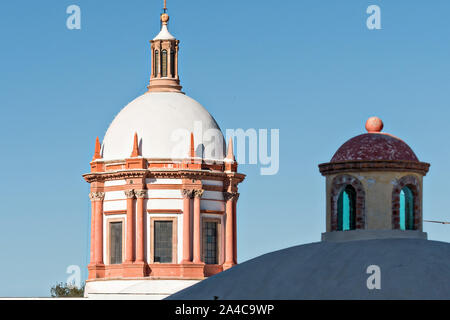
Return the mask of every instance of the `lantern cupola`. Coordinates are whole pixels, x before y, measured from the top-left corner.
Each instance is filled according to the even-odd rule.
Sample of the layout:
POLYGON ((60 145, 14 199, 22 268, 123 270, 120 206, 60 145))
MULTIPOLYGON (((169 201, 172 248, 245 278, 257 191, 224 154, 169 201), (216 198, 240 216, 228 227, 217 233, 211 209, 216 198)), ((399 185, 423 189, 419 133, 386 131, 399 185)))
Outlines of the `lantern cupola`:
POLYGON ((178 62, 179 42, 169 31, 168 26, 170 18, 165 7, 164 10, 160 17, 161 23, 161 31, 154 39, 150 41, 151 45, 152 68, 151 72, 150 81, 148 88, 148 92, 181 92, 181 88, 178 70, 178 62))

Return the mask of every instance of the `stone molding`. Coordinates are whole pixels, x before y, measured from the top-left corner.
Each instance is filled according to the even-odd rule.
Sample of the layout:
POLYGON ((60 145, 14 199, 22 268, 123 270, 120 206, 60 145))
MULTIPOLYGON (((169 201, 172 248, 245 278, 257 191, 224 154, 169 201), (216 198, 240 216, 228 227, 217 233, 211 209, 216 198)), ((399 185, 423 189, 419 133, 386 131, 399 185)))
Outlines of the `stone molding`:
POLYGON ((183 198, 187 198, 189 199, 193 198, 194 194, 194 190, 192 189, 183 189, 182 188, 181 193, 183 197, 183 198))
POLYGON ((422 231, 408 230, 403 231, 401 230, 352 230, 344 232, 330 232, 322 233, 322 241, 333 242, 341 242, 361 240, 388 239, 420 239, 427 240, 427 233, 421 232, 422 231))
POLYGON ((197 189, 199 190, 194 190, 194 197, 197 198, 201 198, 203 195, 205 190, 201 189, 197 189))
POLYGON ((134 199, 136 195, 135 192, 135 190, 131 189, 129 190, 125 190, 124 193, 128 200, 129 199, 134 199))
POLYGON ((224 199, 226 202, 230 200, 237 201, 239 199, 239 195, 241 194, 234 192, 224 192, 223 195, 224 199))
POLYGON ((430 165, 429 163, 410 161, 391 161, 377 160, 375 161, 350 161, 336 162, 324 163, 319 165, 319 169, 322 175, 326 176, 327 175, 349 172, 380 171, 412 172, 414 172, 425 176, 429 170, 430 165))
POLYGON ((105 193, 103 192, 91 192, 89 195, 90 199, 93 201, 103 201, 105 197, 105 193))
POLYGON ((134 190, 136 198, 137 198, 141 199, 146 198, 147 194, 147 190, 134 190))
POLYGON ((89 183, 96 182, 101 182, 113 180, 121 180, 141 178, 142 179, 148 178, 165 179, 176 179, 197 180, 201 179, 206 180, 211 177, 217 178, 228 179, 232 176, 238 184, 245 179, 246 175, 238 173, 215 172, 200 170, 189 170, 159 171, 143 169, 138 170, 122 171, 113 171, 89 173, 83 175, 84 179, 89 183))

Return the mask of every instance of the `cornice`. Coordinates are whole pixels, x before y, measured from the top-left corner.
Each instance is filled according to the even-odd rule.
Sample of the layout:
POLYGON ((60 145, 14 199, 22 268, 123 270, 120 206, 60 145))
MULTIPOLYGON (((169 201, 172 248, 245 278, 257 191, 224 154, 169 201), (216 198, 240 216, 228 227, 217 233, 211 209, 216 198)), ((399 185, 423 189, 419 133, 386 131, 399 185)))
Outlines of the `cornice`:
POLYGON ((319 167, 321 174, 325 176, 333 174, 348 172, 386 171, 407 172, 414 172, 425 176, 429 170, 430 165, 429 163, 410 161, 394 161, 375 160, 371 161, 353 161, 333 162, 320 164, 319 167))
POLYGON ((184 169, 180 170, 154 169, 149 170, 147 169, 135 169, 131 170, 122 170, 83 174, 83 178, 89 183, 99 181, 116 180, 120 180, 132 178, 151 178, 194 179, 201 177, 205 178, 210 177, 233 178, 241 182, 245 179, 246 175, 238 173, 221 172, 217 172, 206 170, 196 170, 184 169))

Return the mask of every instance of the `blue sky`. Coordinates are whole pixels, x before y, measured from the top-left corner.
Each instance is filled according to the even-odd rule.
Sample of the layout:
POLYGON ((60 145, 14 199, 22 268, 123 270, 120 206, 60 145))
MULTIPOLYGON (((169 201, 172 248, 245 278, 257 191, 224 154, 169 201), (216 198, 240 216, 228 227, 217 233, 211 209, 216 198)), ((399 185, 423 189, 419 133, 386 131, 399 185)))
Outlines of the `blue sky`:
MULTIPOLYGON (((329 161, 337 148, 349 138, 364 132, 364 123, 369 116, 376 115, 383 119, 386 131, 402 138, 412 147, 420 159, 433 164, 424 182, 424 218, 435 220, 450 220, 448 205, 450 173, 449 123, 450 65, 448 58, 450 51, 450 2, 443 0, 426 1, 330 0, 241 1, 169 0, 170 30, 181 41, 180 70, 184 91, 205 106, 223 128, 280 129, 280 172, 274 176, 260 176, 258 166, 244 165, 239 169, 248 176, 240 189, 241 195, 238 206, 238 255, 241 262, 267 252, 295 245, 317 241, 325 228, 325 180, 319 173, 317 164, 329 161), (366 8, 373 3, 381 7, 382 30, 369 31, 366 26, 366 8)), ((0 106, 0 165, 3 169, 0 187, 0 296, 48 296, 51 285, 67 279, 66 267, 79 264, 84 270, 88 262, 90 201, 88 197, 89 187, 81 175, 88 172, 96 135, 102 138, 114 116, 129 102, 144 92, 150 76, 149 40, 158 33, 162 1, 49 0, 31 1, 1 1, 0 8, 0 106), (72 4, 80 5, 82 12, 82 29, 71 31, 66 28, 66 8, 72 4)), ((424 224, 431 240, 450 241, 448 226, 424 224)))

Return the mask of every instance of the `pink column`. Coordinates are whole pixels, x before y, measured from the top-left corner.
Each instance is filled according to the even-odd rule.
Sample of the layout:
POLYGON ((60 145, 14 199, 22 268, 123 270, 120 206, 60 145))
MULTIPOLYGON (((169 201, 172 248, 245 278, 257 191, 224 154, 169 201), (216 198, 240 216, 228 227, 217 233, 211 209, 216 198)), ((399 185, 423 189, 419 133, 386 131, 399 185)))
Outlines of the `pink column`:
POLYGON ((172 63, 173 63, 171 59, 171 53, 173 49, 170 46, 167 52, 167 68, 168 72, 167 76, 172 78, 172 67, 173 69, 172 63))
POLYGON ((95 255, 95 265, 104 265, 103 254, 103 202, 105 195, 104 193, 98 192, 94 194, 94 204, 95 210, 94 208, 95 216, 95 237, 94 235, 95 243, 94 253, 95 255))
POLYGON ((147 190, 136 190, 137 204, 137 210, 136 233, 136 263, 144 263, 144 259, 145 253, 144 254, 145 242, 145 232, 144 228, 145 224, 144 217, 145 219, 144 200, 147 194, 147 190))
POLYGON ((134 230, 134 200, 135 194, 134 190, 125 190, 125 194, 127 198, 127 203, 126 226, 126 254, 125 263, 132 263, 133 261, 134 237, 135 239, 134 230))
POLYGON ((95 217, 96 219, 95 210, 95 194, 90 192, 89 196, 91 200, 91 225, 90 244, 90 265, 95 264, 95 217))
POLYGON ((201 198, 203 194, 204 190, 194 190, 194 214, 193 247, 193 263, 201 263, 201 251, 200 253, 201 245, 201 230, 200 232, 201 224, 201 198))
POLYGON ((154 73, 154 69, 155 67, 154 65, 155 61, 154 63, 155 51, 154 47, 152 44, 151 51, 151 79, 152 79, 157 76, 154 73))
POLYGON ((161 64, 162 60, 162 48, 160 43, 158 47, 159 55, 158 54, 159 61, 157 63, 158 68, 157 69, 157 77, 160 78, 161 78, 161 74, 162 66, 161 64))
POLYGON ((234 236, 233 231, 234 227, 233 210, 234 205, 233 205, 235 194, 231 193, 225 193, 224 195, 226 202, 226 219, 225 242, 225 264, 228 268, 234 265, 234 236))
POLYGON ((239 196, 237 193, 233 202, 233 261, 236 265, 237 263, 237 218, 237 203, 239 196))
POLYGON ((193 194, 193 190, 182 189, 183 201, 183 263, 188 263, 192 261, 191 258, 192 255, 191 246, 192 241, 190 225, 191 225, 191 201, 193 194))

